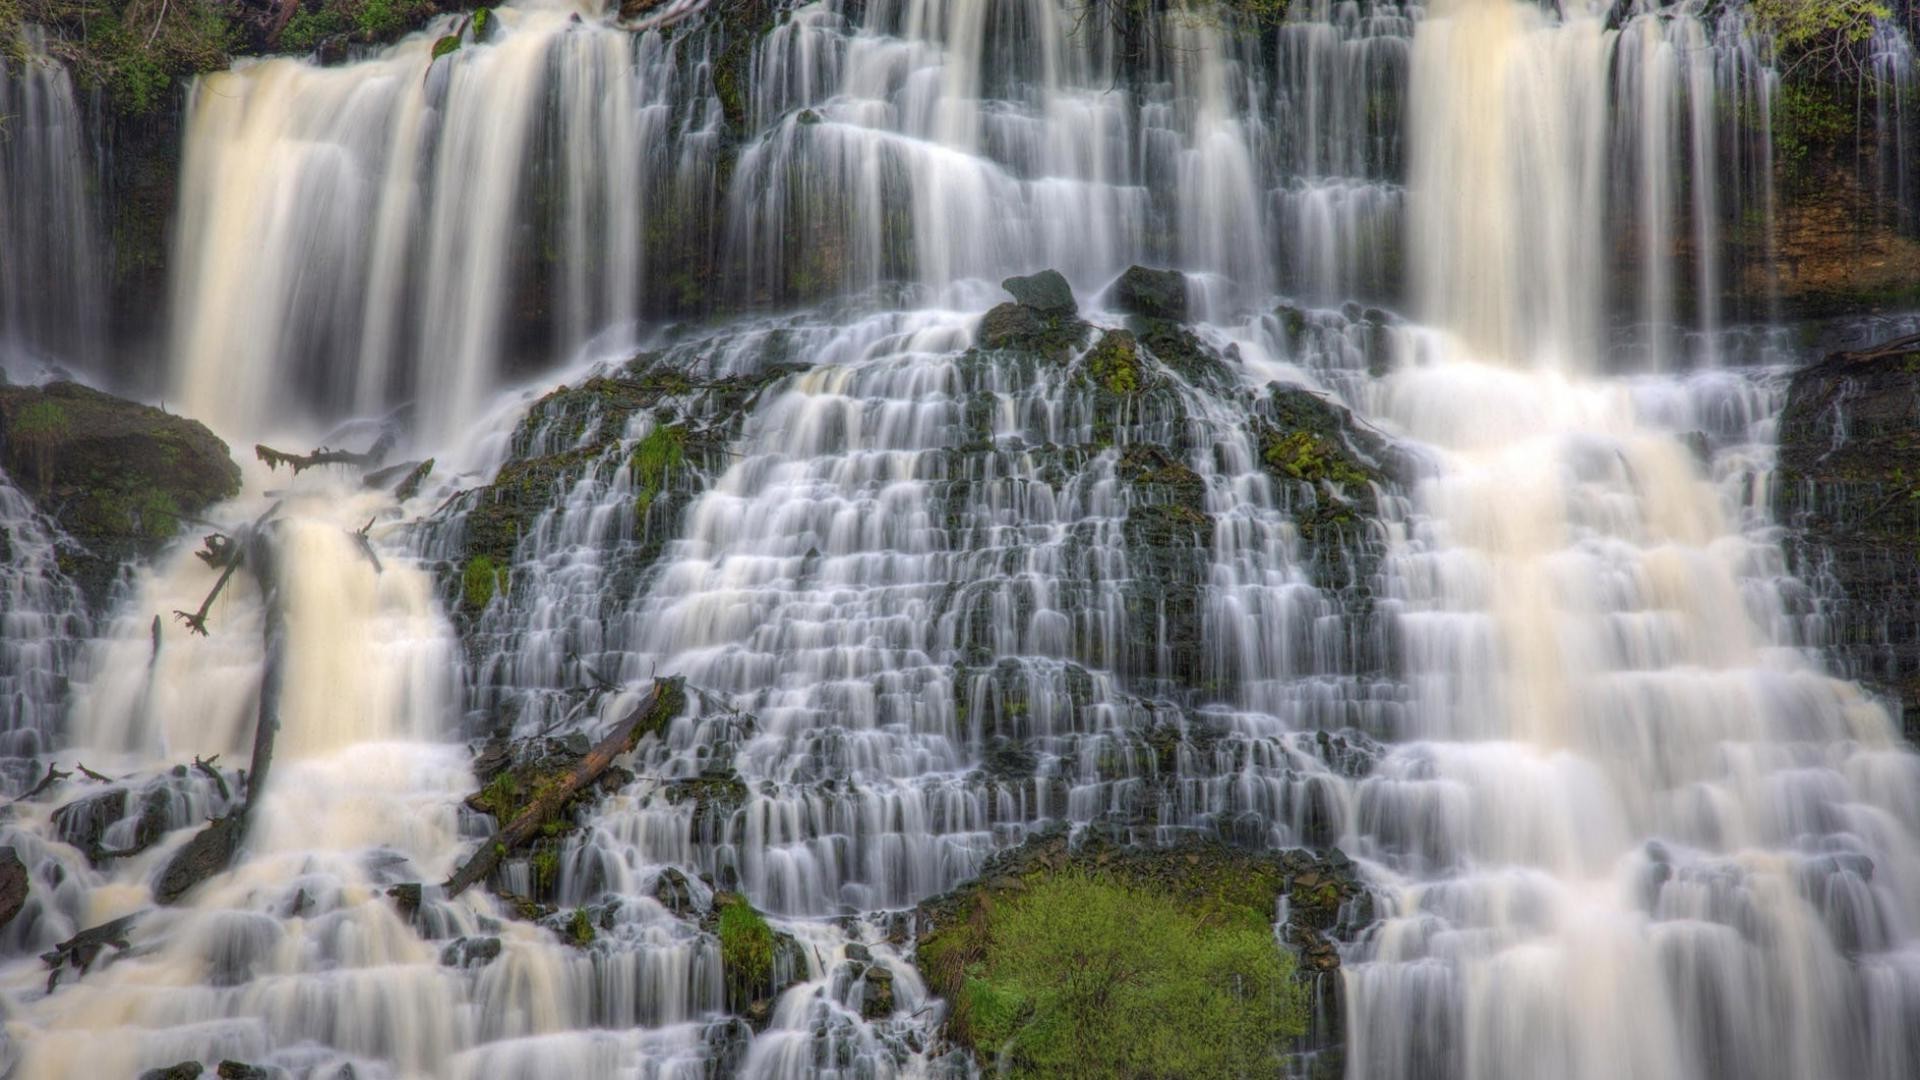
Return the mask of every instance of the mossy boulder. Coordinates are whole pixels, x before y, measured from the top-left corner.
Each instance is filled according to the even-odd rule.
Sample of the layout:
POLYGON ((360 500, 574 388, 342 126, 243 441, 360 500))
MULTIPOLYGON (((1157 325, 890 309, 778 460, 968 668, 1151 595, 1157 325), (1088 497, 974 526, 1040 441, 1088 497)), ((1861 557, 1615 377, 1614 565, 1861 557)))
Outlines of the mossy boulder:
POLYGON ((1074 316, 1078 311, 1078 304, 1066 279, 1059 272, 1048 269, 1031 275, 1010 277, 1003 280, 1002 285, 1014 298, 1015 302, 1045 317, 1074 316))
POLYGON ((1048 270, 1032 275, 1008 278, 1002 284, 1015 300, 993 307, 983 318, 976 334, 977 343, 984 349, 1034 353, 1062 361, 1086 340, 1090 328, 1077 317, 1078 305, 1066 280, 1056 271, 1048 270))
POLYGON ((223 442, 200 423, 69 382, 56 382, 40 388, 0 386, 0 465, 82 549, 63 558, 64 567, 95 605, 103 601, 122 563, 152 554, 210 506, 237 493, 241 473, 223 442))
POLYGON ((718 893, 705 925, 719 943, 728 1011, 744 1016, 755 1030, 763 1030, 771 1018, 773 1001, 783 992, 805 974, 805 962, 797 942, 789 935, 777 932, 744 897, 734 893, 718 893))
POLYGON ((1188 319, 1188 297, 1186 276, 1177 270, 1153 269, 1135 265, 1123 273, 1111 289, 1111 302, 1117 312, 1182 323, 1188 319))
POLYGON ((991 860, 976 881, 916 909, 917 963, 931 990, 949 1002, 944 1034, 977 1057, 1024 1076, 1133 1075, 1231 1076, 1281 1074, 1291 1043, 1303 1033, 1320 966, 1301 962, 1275 942, 1272 927, 1282 897, 1307 900, 1314 923, 1287 937, 1323 946, 1338 967, 1327 933, 1347 929, 1364 894, 1346 861, 1304 852, 1254 853, 1199 841, 1161 849, 1118 847, 1093 839, 1071 844, 1064 831, 1053 831, 991 860))

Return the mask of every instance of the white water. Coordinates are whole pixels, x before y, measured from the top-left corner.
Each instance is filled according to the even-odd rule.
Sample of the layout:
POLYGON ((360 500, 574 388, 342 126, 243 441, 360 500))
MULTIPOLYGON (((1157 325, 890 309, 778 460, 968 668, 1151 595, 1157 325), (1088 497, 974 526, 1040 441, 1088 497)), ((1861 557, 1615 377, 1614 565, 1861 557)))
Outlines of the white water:
POLYGON ((98 153, 88 134, 70 73, 46 55, 44 35, 37 27, 21 25, 15 54, 0 58, 0 268, 0 369, 31 375, 38 363, 96 369, 103 359, 105 323, 103 248, 93 192, 100 178, 93 171, 98 153))
MULTIPOLYGON (((195 607, 214 574, 182 549, 157 562, 78 666, 66 737, 88 765, 167 792, 171 832, 161 848, 98 869, 52 835, 51 809, 102 788, 70 782, 4 829, 36 873, 36 907, 11 927, 0 984, 15 1076, 125 1075, 188 1058, 266 1062, 298 1075, 432 1076, 918 1075, 950 1066, 926 1052, 939 1013, 885 933, 896 910, 970 877, 988 853, 1061 819, 1150 842, 1198 832, 1275 847, 1328 839, 1364 862, 1383 917, 1346 948, 1342 995, 1350 1077, 1906 1077, 1920 1067, 1920 768, 1874 704, 1795 648, 1764 496, 1778 379, 1763 370, 1658 374, 1717 357, 1679 349, 1672 286, 1734 278, 1711 260, 1666 257, 1681 232, 1703 253, 1752 189, 1722 169, 1741 133, 1702 131, 1702 96, 1753 106, 1752 43, 1687 16, 1610 31, 1581 11, 1559 24, 1508 0, 1456 0, 1422 13, 1321 4, 1277 33, 1278 67, 1204 20, 1176 20, 1154 37, 1138 101, 1115 88, 1118 42, 1046 1, 872 1, 858 33, 834 4, 807 5, 766 38, 752 61, 748 142, 713 219, 676 202, 712 160, 722 106, 701 84, 702 40, 628 35, 550 7, 505 10, 498 37, 427 66, 427 36, 343 69, 271 60, 201 85, 189 136, 173 350, 178 393, 236 444, 417 399, 416 445, 440 454, 442 485, 401 507, 341 476, 254 473, 221 521, 248 521, 281 490, 277 586, 289 633, 279 756, 244 859, 177 908, 143 914, 131 953, 49 993, 33 953, 85 926, 144 907, 164 853, 222 805, 209 780, 163 767, 250 747, 267 598, 243 577, 214 611, 212 638, 148 637, 152 614, 195 607), (530 235, 551 238, 564 285, 533 358, 612 356, 659 299, 646 284, 698 230, 711 230, 747 297, 784 303, 908 281, 919 310, 832 309, 686 335, 657 362, 706 379, 797 361, 742 414, 711 414, 730 450, 696 467, 704 491, 636 520, 629 451, 666 417, 638 413, 596 464, 536 519, 465 654, 431 561, 458 549, 441 501, 498 464, 520 362, 505 346, 530 235), (565 849, 552 899, 612 914, 592 948, 576 949, 477 890, 406 923, 381 890, 444 876, 485 830, 458 802, 475 787, 466 736, 599 731, 626 703, 593 687, 678 672, 705 691, 565 849), (1000 275, 1057 265, 1090 300, 1131 260, 1194 270, 1215 344, 1236 346, 1228 385, 1172 383, 1112 417, 1062 370, 965 352, 1000 275), (1332 391, 1421 463, 1406 490, 1381 492, 1382 526, 1334 555, 1360 582, 1322 572, 1294 522, 1309 496, 1260 469, 1248 398, 1275 378, 1332 391), (716 943, 651 895, 666 866, 740 889, 802 943, 807 969, 758 1036, 725 1019, 716 943), (1129 541, 1125 450, 1161 446, 1200 477, 1211 524, 1168 572, 1129 541), (1289 327, 1270 294, 1393 304, 1383 237, 1409 252, 1413 318, 1312 309, 1289 327), (666 784, 728 764, 751 792, 738 814, 701 817, 666 784), (859 940, 896 973, 894 1015, 866 1022, 846 948, 859 940), (1329 764, 1315 732, 1387 743, 1371 768, 1329 764), (1198 644, 1179 638, 1164 572, 1189 574, 1198 644), (469 968, 441 960, 457 938, 499 937, 501 957, 469 968), (1619 312, 1648 325, 1630 352, 1602 347, 1619 312), (1624 273, 1605 250, 1623 221, 1639 223, 1624 273), (1184 733, 1169 776, 1149 737, 1184 733), (560 191, 561 212, 527 210, 539 181, 560 191), (379 573, 349 535, 372 519, 379 573), (666 541, 657 569, 629 575, 651 539, 666 541), (1707 433, 1705 464, 1680 438, 1707 433)), ((1685 329, 1720 342, 1710 304, 1685 329)))

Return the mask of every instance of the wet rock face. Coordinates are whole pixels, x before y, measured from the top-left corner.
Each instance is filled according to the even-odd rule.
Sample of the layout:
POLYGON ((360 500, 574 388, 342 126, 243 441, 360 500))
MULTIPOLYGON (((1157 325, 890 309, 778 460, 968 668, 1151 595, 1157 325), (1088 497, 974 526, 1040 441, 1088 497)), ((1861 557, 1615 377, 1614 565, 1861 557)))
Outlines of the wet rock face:
POLYGON ((30 886, 30 874, 12 846, 0 847, 0 928, 5 927, 24 907, 30 886))
POLYGON ((101 604, 121 564, 131 559, 152 554, 213 503, 231 496, 239 489, 240 472, 224 443, 198 422, 71 383, 57 382, 40 388, 0 387, 0 465, 81 547, 61 561, 93 605, 101 604))
POLYGON ((1831 602, 1822 607, 1829 654, 1846 672, 1875 684, 1901 705, 1907 738, 1920 737, 1920 437, 1920 342, 1905 342, 1893 348, 1834 354, 1794 375, 1779 423, 1779 455, 1773 493, 1775 517, 1790 527, 1784 544, 1796 574, 1831 602))
POLYGON ((1112 287, 1112 301, 1115 308, 1125 313, 1149 318, 1181 322, 1188 318, 1188 301, 1185 275, 1177 271, 1145 268, 1137 265, 1129 268, 1112 287))

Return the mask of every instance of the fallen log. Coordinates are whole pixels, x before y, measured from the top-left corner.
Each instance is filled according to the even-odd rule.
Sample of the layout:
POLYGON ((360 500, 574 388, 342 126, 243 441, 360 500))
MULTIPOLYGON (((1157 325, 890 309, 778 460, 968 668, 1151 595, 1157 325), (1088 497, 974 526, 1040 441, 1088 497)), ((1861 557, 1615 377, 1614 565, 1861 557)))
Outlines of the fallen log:
POLYGON ((279 703, 284 683, 284 655, 287 632, 286 619, 266 535, 257 529, 249 535, 249 549, 243 559, 234 559, 235 567, 244 561, 252 568, 262 586, 266 611, 264 668, 256 719, 256 731, 245 799, 238 808, 213 821, 173 854, 154 885, 155 898, 162 904, 173 904, 203 880, 227 869, 239 851, 258 800, 265 787, 279 723, 279 703))
POLYGON ((646 735, 660 732, 684 709, 685 697, 681 679, 656 679, 647 694, 560 780, 537 791, 532 801, 473 854, 443 886, 451 898, 492 874, 506 855, 540 836, 543 826, 557 817, 579 793, 592 787, 620 756, 632 750, 646 735))
POLYGON ((16 803, 31 800, 61 781, 71 776, 71 771, 65 771, 57 769, 57 763, 50 762, 45 776, 31 789, 12 801, 16 803))
POLYGON ((52 992, 63 969, 70 965, 81 975, 86 974, 104 949, 110 946, 117 950, 126 950, 129 946, 127 935, 138 914, 124 916, 82 931, 40 956, 50 969, 47 986, 48 992, 52 992))
POLYGON ((331 465, 344 465, 366 470, 379 468, 383 463, 393 444, 393 433, 384 433, 365 453, 320 447, 308 454, 292 454, 261 444, 255 444, 256 456, 273 471, 285 465, 296 475, 309 468, 331 465))

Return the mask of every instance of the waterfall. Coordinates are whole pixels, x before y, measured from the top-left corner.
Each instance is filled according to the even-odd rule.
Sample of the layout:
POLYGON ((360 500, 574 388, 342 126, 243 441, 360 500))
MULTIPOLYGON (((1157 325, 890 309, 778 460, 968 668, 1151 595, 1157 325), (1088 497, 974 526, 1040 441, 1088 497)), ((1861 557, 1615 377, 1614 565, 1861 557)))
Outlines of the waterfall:
POLYGON ((31 370, 22 361, 93 368, 103 359, 105 318, 103 255, 97 204, 99 180, 92 167, 97 158, 69 71, 46 54, 44 34, 36 27, 23 26, 17 49, 0 56, 0 175, 0 357, 9 369, 31 370))
MULTIPOLYGON (((180 541, 132 572, 114 607, 89 619, 58 569, 59 532, 2 484, 0 518, 13 553, 0 580, 0 682, 11 794, 75 756, 108 777, 19 802, 0 830, 32 875, 31 905, 0 934, 0 1074, 113 1076, 232 1057, 302 1076, 960 1076, 915 966, 909 912, 1046 829, 1146 845, 1209 838, 1263 850, 1338 846, 1369 889, 1340 916, 1339 972, 1318 979, 1313 1046, 1356 1079, 1906 1077, 1920 1070, 1920 763, 1870 696, 1802 645, 1767 494, 1788 332, 1749 325, 1733 229, 1772 213, 1769 54, 1737 4, 1310 0, 1269 25, 1193 3, 1112 19, 1067 0, 820 0, 766 5, 764 26, 682 2, 628 23, 595 4, 522 0, 481 23, 457 14, 339 66, 280 56, 200 78, 188 103, 169 317, 169 401, 239 445, 394 445, 437 466, 418 492, 324 467, 289 476, 256 463, 213 527, 258 520, 273 560, 232 580, 199 637, 160 615, 195 611, 221 572, 180 541), (502 862, 499 894, 434 887, 491 834, 484 763, 505 754, 572 760, 664 675, 686 679, 688 707, 634 753, 588 812, 502 862), (266 682, 278 686, 278 754, 239 859, 174 906, 151 903, 160 869, 205 821, 235 808, 266 682), (708 906, 719 891, 742 894, 781 936, 778 995, 736 1016, 708 906), (1078 298, 1042 347, 1007 346, 994 328, 1001 278, 1056 268, 1078 298), (1316 482, 1275 466, 1273 433, 1304 415, 1340 425, 1343 460, 1316 482), (52 987, 37 955, 85 927, 132 915, 131 947, 52 987), (1140 320, 1122 299, 1131 264, 1181 270, 1184 319, 1140 320), (1094 356, 1125 356, 1124 378, 1094 375, 1094 356), (866 995, 876 967, 894 979, 884 1006, 866 995)), ((1905 72, 1905 39, 1882 27, 1874 63, 1905 72)))

